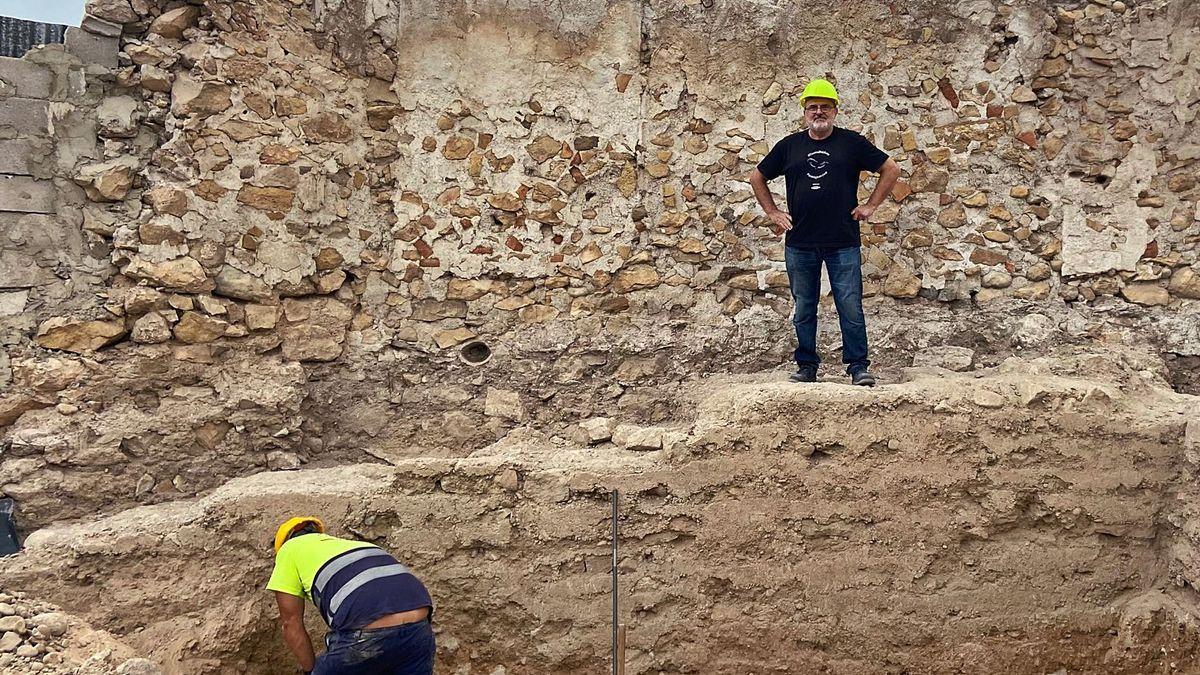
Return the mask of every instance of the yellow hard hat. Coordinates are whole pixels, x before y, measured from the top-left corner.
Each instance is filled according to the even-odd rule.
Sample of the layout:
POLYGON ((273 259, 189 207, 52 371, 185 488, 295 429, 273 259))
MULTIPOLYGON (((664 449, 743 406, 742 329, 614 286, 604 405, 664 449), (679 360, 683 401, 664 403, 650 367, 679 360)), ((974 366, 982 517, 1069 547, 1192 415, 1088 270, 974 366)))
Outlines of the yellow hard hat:
POLYGON ((836 89, 832 83, 824 79, 814 79, 809 82, 804 89, 799 98, 800 105, 805 106, 807 98, 822 98, 834 100, 835 104, 839 103, 839 98, 836 89))
POLYGON ((296 530, 306 524, 313 523, 316 527, 319 533, 325 533, 325 527, 323 523, 319 518, 313 517, 294 517, 283 523, 276 531, 274 538, 274 550, 277 553, 290 535, 296 530))

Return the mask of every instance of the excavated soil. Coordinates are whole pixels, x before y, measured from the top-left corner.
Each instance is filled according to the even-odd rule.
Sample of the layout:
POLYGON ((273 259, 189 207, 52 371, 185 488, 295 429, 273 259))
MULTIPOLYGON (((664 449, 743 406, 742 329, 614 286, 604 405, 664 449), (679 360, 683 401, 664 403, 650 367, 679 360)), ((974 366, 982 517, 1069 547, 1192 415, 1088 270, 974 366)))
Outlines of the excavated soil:
POLYGON ((281 517, 300 512, 322 514, 337 532, 388 546, 426 581, 438 604, 439 673, 596 673, 609 667, 609 490, 620 489, 622 621, 629 625, 629 673, 1150 673, 1195 672, 1200 645, 1196 597, 1197 398, 1171 391, 1162 364, 1128 355, 1080 353, 1052 359, 1011 360, 986 371, 958 373, 936 368, 907 369, 901 382, 864 390, 833 381, 797 387, 779 372, 706 378, 690 383, 678 403, 695 415, 654 428, 592 419, 564 438, 524 427, 464 458, 395 459, 394 464, 267 472, 234 480, 198 499, 138 507, 102 519, 49 526, 30 535, 25 552, 0 561, 5 586, 54 603, 174 673, 292 672, 264 585, 272 559, 264 536, 281 517))

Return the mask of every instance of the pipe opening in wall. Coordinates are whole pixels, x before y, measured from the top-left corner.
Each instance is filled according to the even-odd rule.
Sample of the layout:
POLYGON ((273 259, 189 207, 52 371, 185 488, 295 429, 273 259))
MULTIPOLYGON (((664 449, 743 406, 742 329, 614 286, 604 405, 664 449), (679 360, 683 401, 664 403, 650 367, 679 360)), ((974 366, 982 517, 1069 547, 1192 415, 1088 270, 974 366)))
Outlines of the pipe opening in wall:
POLYGON ((465 363, 472 366, 479 366, 488 362, 492 355, 492 350, 485 342, 476 340, 463 345, 459 351, 460 359, 465 363))

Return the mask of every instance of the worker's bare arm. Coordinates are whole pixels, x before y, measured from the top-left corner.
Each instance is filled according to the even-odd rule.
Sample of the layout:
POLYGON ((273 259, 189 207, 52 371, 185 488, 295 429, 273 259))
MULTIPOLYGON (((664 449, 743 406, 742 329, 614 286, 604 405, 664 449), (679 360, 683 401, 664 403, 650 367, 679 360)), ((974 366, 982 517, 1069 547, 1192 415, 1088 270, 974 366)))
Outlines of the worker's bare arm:
POLYGON ((880 177, 877 182, 876 186, 866 204, 860 205, 853 210, 853 217, 857 220, 865 220, 869 219, 886 198, 897 181, 901 171, 897 163, 889 157, 879 169, 880 177))
POLYGON ((766 177, 756 168, 750 172, 749 180, 756 198, 760 206, 771 220, 778 226, 784 230, 790 230, 792 226, 791 215, 778 208, 768 187, 766 177))
POLYGON ((280 615, 280 621, 285 642, 298 660, 301 670, 307 672, 312 670, 315 664, 315 656, 310 637, 305 628, 303 619, 305 607, 305 602, 303 598, 277 591, 275 595, 280 615))

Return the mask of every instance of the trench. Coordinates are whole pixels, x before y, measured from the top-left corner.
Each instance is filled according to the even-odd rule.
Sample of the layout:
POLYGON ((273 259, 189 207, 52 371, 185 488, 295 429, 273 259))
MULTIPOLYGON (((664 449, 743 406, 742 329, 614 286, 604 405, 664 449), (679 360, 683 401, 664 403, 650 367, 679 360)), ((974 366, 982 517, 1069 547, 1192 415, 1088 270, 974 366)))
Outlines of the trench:
POLYGON ((169 673, 288 671, 292 663, 280 640, 273 605, 262 587, 272 561, 261 540, 275 518, 298 509, 326 514, 336 532, 386 546, 422 578, 437 601, 438 672, 585 673, 607 668, 609 642, 609 489, 621 489, 621 617, 629 631, 626 656, 629 672, 964 672, 983 662, 994 672, 1186 672, 1200 645, 1189 562, 1195 548, 1186 526, 1196 467, 1184 457, 1187 396, 1159 387, 1123 394, 1111 385, 1074 375, 1028 377, 994 370, 975 375, 942 373, 870 390, 823 382, 804 390, 765 374, 696 381, 692 417, 657 427, 618 424, 602 441, 554 436, 526 426, 483 448, 457 458, 407 458, 379 464, 268 472, 233 480, 199 499, 141 507, 90 523, 50 526, 30 537, 26 551, 3 562, 7 582, 43 594, 149 655, 169 673), (99 612, 95 604, 119 587, 126 590, 99 612), (172 583, 182 569, 193 579, 185 588, 172 583))

